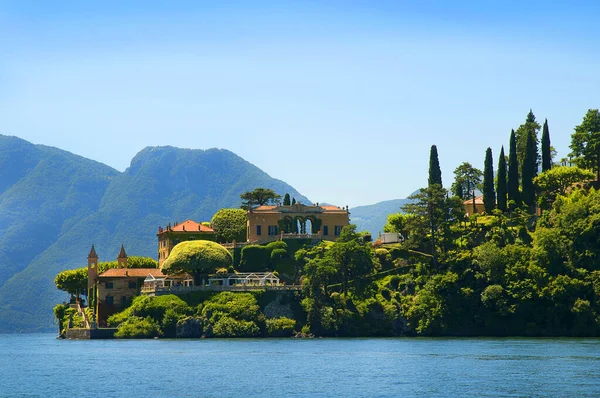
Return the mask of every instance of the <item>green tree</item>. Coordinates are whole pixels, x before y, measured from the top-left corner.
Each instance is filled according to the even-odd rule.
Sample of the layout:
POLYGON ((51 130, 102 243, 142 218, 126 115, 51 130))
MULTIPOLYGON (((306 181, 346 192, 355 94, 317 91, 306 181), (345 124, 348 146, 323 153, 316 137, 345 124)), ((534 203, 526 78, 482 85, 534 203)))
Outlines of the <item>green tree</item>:
POLYGON ((502 145, 498 161, 497 184, 496 192, 497 194, 497 208, 503 212, 506 212, 507 208, 507 179, 506 160, 503 147, 502 145))
MULTIPOLYGON (((528 134, 531 134, 534 140, 535 145, 536 149, 538 145, 538 140, 537 136, 539 131, 541 127, 537 122, 534 114, 530 108, 530 110, 526 118, 525 123, 519 126, 515 132, 516 140, 517 157, 519 164, 523 164, 527 150, 527 138, 528 134)), ((537 152, 535 157, 536 166, 537 168, 538 159, 537 152)))
POLYGON ((436 145, 432 145, 430 151, 429 167, 429 171, 428 186, 433 186, 431 185, 437 184, 441 187, 443 186, 442 181, 442 175, 439 162, 437 149, 436 145))
POLYGON ((337 240, 331 247, 327 253, 327 257, 331 259, 337 268, 342 285, 342 291, 345 297, 350 289, 356 295, 363 295, 364 287, 369 284, 365 282, 364 277, 374 272, 374 268, 373 259, 370 246, 361 244, 355 238, 347 241, 343 240, 337 240))
MULTIPOLYGON (((437 250, 438 246, 437 235, 440 225, 447 220, 446 206, 445 201, 448 192, 437 184, 435 184, 428 188, 421 188, 418 193, 409 196, 410 202, 402 207, 403 211, 414 216, 413 220, 418 222, 421 221, 425 224, 430 235, 431 243, 431 252, 433 260, 433 265, 437 266, 437 250)), ((411 239, 418 238, 418 236, 411 236, 411 239)), ((420 226, 419 229, 425 229, 420 226)))
POLYGON ((291 201, 289 193, 287 193, 284 195, 283 204, 285 206, 289 206, 291 205, 291 201))
POLYGON ((188 272, 192 274, 196 285, 200 285, 202 276, 215 272, 217 268, 227 268, 233 265, 233 258, 229 251, 219 244, 211 241, 201 240, 181 242, 174 247, 166 261, 163 264, 162 270, 168 274, 175 274, 181 272, 188 272))
POLYGON ((552 168, 552 151, 550 139, 547 119, 545 119, 543 126, 542 138, 541 141, 542 163, 542 171, 546 171, 552 168))
POLYGON ((494 186, 494 176, 493 165, 492 150, 488 147, 486 151, 485 159, 484 163, 483 184, 483 197, 484 207, 487 214, 491 214, 496 205, 496 200, 494 186))
POLYGON ((407 224, 406 223, 406 215, 400 212, 398 213, 393 213, 388 215, 386 224, 384 226, 384 232, 396 232, 405 237, 407 224))
POLYGON ((291 204, 294 205, 296 204, 296 199, 294 198, 296 197, 292 198, 292 200, 291 204))
POLYGON ((79 298, 80 294, 85 293, 87 289, 88 276, 87 273, 87 267, 70 270, 66 270, 61 272, 57 274, 54 281, 57 288, 66 292, 70 294, 72 298, 76 297, 79 298))
POLYGON ((519 188, 519 165, 517 155, 516 139, 514 130, 511 130, 509 149, 509 161, 508 165, 507 188, 507 195, 509 203, 513 202, 515 207, 519 207, 521 203, 519 188))
POLYGON ((535 147, 535 142, 533 134, 530 130, 527 137, 525 157, 523 161, 521 174, 522 178, 521 185, 521 190, 523 203, 528 206, 530 212, 533 212, 535 207, 535 189, 533 181, 536 175, 537 165, 537 151, 535 147))
POLYGON ((565 195, 569 189, 573 187, 575 183, 580 183, 591 180, 595 177, 594 173, 588 170, 585 170, 575 166, 557 166, 543 172, 534 179, 534 183, 540 192, 538 200, 541 208, 548 209, 555 200, 558 195, 565 195))
POLYGON ((464 162, 454 170, 455 180, 452 186, 452 189, 456 196, 461 196, 457 194, 463 191, 463 200, 471 196, 473 203, 473 213, 475 213, 475 190, 481 183, 482 173, 479 169, 475 168, 468 162, 464 162))
POLYGON ((600 113, 598 109, 589 109, 583 119, 582 123, 575 127, 575 131, 571 137, 571 156, 575 157, 574 161, 577 166, 586 169, 590 169, 596 172, 596 180, 600 183, 600 113))
POLYGON ((240 197, 242 200, 242 208, 247 210, 252 208, 252 207, 275 203, 282 197, 271 189, 261 188, 257 188, 252 191, 248 191, 241 194, 240 197))
POLYGON ((241 209, 226 208, 228 209, 220 209, 212 218, 211 225, 215 232, 216 239, 218 243, 231 242, 234 240, 239 242, 246 241, 246 229, 247 225, 246 214, 246 210, 241 209))

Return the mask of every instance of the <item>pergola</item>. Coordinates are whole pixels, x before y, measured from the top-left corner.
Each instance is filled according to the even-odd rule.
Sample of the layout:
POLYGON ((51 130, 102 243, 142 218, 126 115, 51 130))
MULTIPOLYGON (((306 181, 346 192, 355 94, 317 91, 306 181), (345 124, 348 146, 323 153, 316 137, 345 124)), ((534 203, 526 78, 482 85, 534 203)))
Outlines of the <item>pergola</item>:
POLYGON ((241 273, 220 275, 216 275, 209 278, 209 285, 212 286, 216 285, 229 286, 241 285, 248 286, 264 286, 268 285, 275 286, 280 286, 280 279, 271 272, 267 272, 261 273, 257 272, 255 273, 241 273))
POLYGON ((193 279, 191 275, 184 273, 186 274, 181 274, 165 276, 161 277, 155 277, 150 274, 145 278, 144 283, 144 287, 160 288, 167 287, 175 287, 182 286, 186 287, 193 286, 193 279))

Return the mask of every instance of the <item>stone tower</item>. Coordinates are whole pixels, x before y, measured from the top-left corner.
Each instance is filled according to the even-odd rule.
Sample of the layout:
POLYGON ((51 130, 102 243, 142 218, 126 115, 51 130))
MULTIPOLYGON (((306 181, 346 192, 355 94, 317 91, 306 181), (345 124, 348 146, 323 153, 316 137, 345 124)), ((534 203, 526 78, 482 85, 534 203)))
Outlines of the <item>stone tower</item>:
POLYGON ((125 252, 124 247, 122 244, 117 260, 118 263, 117 268, 127 268, 127 255, 125 252))
POLYGON ((88 282, 87 286, 89 291, 94 285, 96 281, 98 274, 97 265, 98 267, 98 256, 95 250, 94 244, 92 246, 90 252, 88 256, 88 269, 87 267, 88 275, 88 282))

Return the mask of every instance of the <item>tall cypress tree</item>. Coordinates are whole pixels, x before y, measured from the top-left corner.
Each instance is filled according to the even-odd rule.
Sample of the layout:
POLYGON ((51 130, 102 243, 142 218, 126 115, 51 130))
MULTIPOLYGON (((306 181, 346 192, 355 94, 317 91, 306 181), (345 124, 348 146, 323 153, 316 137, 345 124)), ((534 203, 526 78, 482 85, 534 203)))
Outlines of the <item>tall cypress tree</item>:
POLYGON ((430 187, 435 184, 437 184, 442 188, 442 178, 441 171, 439 163, 438 154, 436 145, 432 145, 430 151, 429 167, 429 171, 428 186, 430 187))
POLYGON ((283 200, 283 205, 286 206, 287 206, 291 205, 291 201, 289 193, 286 193, 283 200))
POLYGON ((535 205, 535 192, 533 180, 536 174, 537 164, 537 152, 535 143, 533 133, 529 131, 527 138, 525 155, 521 170, 522 180, 521 182, 523 203, 528 206, 531 212, 533 212, 535 205))
POLYGON ((507 195, 509 201, 514 201, 517 208, 521 204, 519 192, 519 173, 517 157, 515 131, 511 130, 509 149, 509 162, 508 166, 507 189, 507 195))
POLYGON ((493 160, 491 148, 487 147, 484 164, 483 187, 483 198, 485 213, 490 214, 495 207, 496 203, 494 184, 493 160))
POLYGON ((543 130, 541 142, 542 162, 542 171, 546 171, 552 168, 552 163, 551 145, 550 141, 549 132, 547 118, 543 125, 543 130))
POLYGON ((507 211, 507 179, 506 160, 503 145, 499 156, 497 176, 497 186, 496 190, 497 196, 497 208, 503 212, 507 211))

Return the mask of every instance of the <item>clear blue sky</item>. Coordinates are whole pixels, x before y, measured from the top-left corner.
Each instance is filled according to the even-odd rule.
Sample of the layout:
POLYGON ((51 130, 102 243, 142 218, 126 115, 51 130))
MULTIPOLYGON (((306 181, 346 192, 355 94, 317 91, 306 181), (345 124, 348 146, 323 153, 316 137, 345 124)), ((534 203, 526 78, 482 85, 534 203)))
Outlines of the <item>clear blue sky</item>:
POLYGON ((0 6, 0 133, 54 146, 103 162, 124 171, 133 156, 145 146, 164 145, 204 149, 214 147, 229 149, 279 179, 284 180, 315 201, 354 206, 403 197, 426 184, 429 147, 437 144, 445 185, 451 185, 454 168, 465 160, 482 168, 486 147, 493 148, 495 164, 501 144, 507 146, 510 130, 522 123, 531 107, 540 122, 548 117, 552 142, 561 157, 567 154, 572 128, 580 122, 587 109, 600 107, 600 6, 598 2, 496 1, 449 2, 445 1, 341 1, 213 2, 153 2, 145 1, 59 2, 1 1, 0 6))

